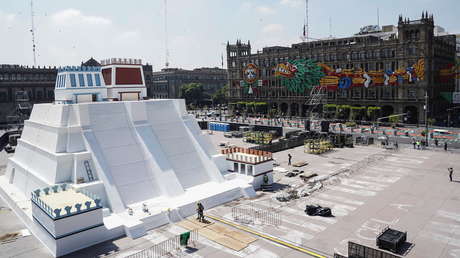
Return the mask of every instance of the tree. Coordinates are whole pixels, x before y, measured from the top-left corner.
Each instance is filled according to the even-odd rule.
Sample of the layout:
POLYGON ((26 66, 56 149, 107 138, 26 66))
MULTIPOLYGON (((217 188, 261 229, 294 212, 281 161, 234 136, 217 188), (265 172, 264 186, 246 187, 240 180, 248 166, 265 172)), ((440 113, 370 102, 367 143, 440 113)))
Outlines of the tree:
POLYGON ((180 92, 181 94, 180 93, 181 98, 184 98, 187 104, 193 103, 196 105, 203 101, 204 98, 203 87, 201 83, 190 83, 182 85, 180 92))
POLYGON ((227 99, 227 97, 228 85, 225 85, 217 91, 211 96, 212 98, 213 104, 222 104, 226 103, 227 99))

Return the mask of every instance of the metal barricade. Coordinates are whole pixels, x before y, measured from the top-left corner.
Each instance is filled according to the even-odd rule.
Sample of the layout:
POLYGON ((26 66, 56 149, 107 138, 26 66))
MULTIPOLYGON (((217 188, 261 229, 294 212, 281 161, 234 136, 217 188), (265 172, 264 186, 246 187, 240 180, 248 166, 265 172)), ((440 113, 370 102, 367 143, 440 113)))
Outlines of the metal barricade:
MULTIPOLYGON (((171 257, 181 256, 183 252, 180 243, 180 235, 179 235, 159 243, 138 252, 124 257, 127 258, 151 258, 162 257, 166 256, 171 257)), ((196 247, 199 237, 198 230, 191 230, 190 233, 189 246, 196 247)))
POLYGON ((246 224, 254 224, 252 225, 258 224, 267 225, 280 226, 282 223, 280 212, 274 209, 266 209, 256 208, 252 206, 246 207, 232 207, 232 217, 234 221, 246 224))

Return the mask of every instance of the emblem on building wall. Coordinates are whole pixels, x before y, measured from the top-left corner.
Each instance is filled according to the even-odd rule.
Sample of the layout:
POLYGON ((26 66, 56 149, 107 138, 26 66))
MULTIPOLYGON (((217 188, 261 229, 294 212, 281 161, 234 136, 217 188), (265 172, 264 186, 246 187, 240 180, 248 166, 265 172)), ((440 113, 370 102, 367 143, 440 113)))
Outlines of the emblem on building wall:
POLYGON ((246 83, 251 84, 255 82, 258 79, 259 75, 259 70, 257 66, 251 63, 250 63, 244 68, 243 72, 243 76, 246 83))

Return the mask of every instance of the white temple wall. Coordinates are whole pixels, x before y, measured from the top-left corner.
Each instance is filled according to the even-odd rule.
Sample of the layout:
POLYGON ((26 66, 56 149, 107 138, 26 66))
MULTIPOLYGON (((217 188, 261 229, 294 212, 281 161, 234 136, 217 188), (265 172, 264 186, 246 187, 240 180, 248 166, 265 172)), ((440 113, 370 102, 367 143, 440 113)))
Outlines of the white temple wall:
POLYGON ((25 121, 26 126, 21 137, 21 138, 29 143, 40 147, 49 152, 56 153, 66 152, 67 146, 67 128, 50 126, 41 124, 31 121, 25 121))
POLYGON ((97 158, 100 163, 102 159, 107 166, 104 170, 107 177, 110 177, 112 182, 116 187, 123 203, 122 208, 127 205, 154 198, 162 194, 157 185, 157 180, 149 171, 148 157, 142 148, 130 121, 124 102, 109 103, 110 109, 105 108, 97 103, 88 105, 88 118, 91 122, 91 127, 87 129, 92 131, 93 139, 87 141, 90 145, 95 147, 101 155, 97 158))
POLYGON ((269 162, 264 162, 256 165, 255 167, 254 165, 254 175, 258 175, 258 174, 273 170, 273 161, 267 161, 269 162))
POLYGON ((67 126, 68 105, 61 105, 49 104, 47 105, 34 105, 34 107, 29 120, 40 124, 51 125, 49 126, 60 127, 67 126))
POLYGON ((72 153, 77 152, 81 152, 86 151, 86 148, 84 144, 81 127, 69 127, 65 129, 67 129, 66 148, 66 152, 72 153))
POLYGON ((218 154, 217 150, 216 150, 211 141, 209 137, 205 137, 197 122, 193 118, 191 115, 187 115, 186 119, 184 121, 185 124, 195 139, 210 157, 218 154))
POLYGON ((173 99, 172 101, 176 109, 180 116, 187 115, 188 115, 186 108, 185 99, 173 99))
MULTIPOLYGON (((175 174, 174 170, 169 161, 163 149, 157 147, 160 146, 159 140, 153 131, 150 125, 145 125, 135 127, 137 134, 140 139, 141 145, 144 150, 144 152, 148 154, 149 158, 147 159, 151 168, 151 172, 158 182, 162 182, 159 186, 162 194, 170 197, 177 196, 184 193, 182 186, 179 181, 175 174)), ((180 147, 179 145, 174 147, 180 147)))
POLYGON ((30 197, 30 193, 34 190, 48 186, 48 182, 44 181, 43 179, 39 178, 32 174, 25 168, 21 166, 17 163, 11 160, 7 167, 7 175, 10 182, 11 182, 19 189, 23 192, 26 197, 30 197))
POLYGON ((71 181, 76 184, 79 178, 83 178, 85 183, 87 183, 91 181, 86 170, 85 163, 85 161, 88 161, 89 166, 91 170, 94 180, 92 181, 97 181, 98 179, 98 174, 96 170, 96 168, 92 160, 92 158, 91 153, 87 152, 83 152, 79 153, 74 153, 73 156, 74 157, 73 162, 73 170, 72 177, 71 181))
POLYGON ((53 184, 68 181, 70 181, 72 173, 73 161, 72 154, 60 154, 56 155, 41 149, 23 140, 18 140, 18 146, 16 150, 16 154, 13 159, 18 163, 27 166, 34 164, 32 167, 28 167, 34 174, 42 178, 43 181, 53 184))
POLYGON ((73 88, 55 89, 55 100, 66 101, 72 101, 77 104, 77 100, 76 95, 81 94, 96 94, 97 96, 97 101, 102 101, 102 100, 107 98, 107 90, 105 87, 99 86, 95 86, 93 87, 73 88), (69 94, 69 90, 71 90, 72 94, 69 94))
POLYGON ((101 200, 101 206, 110 208, 111 207, 110 202, 107 195, 105 190, 104 183, 100 180, 92 182, 89 184, 77 184, 73 186, 75 190, 79 190, 83 189, 98 196, 101 200))
POLYGON ((98 172, 99 177, 104 183, 105 189, 108 197, 107 202, 109 208, 115 213, 125 212, 125 206, 118 191, 113 178, 110 172, 110 167, 105 158, 93 132, 89 130, 86 131, 83 131, 84 139, 87 150, 92 153, 94 163, 95 167, 98 172))
POLYGON ((209 181, 209 176, 207 173, 203 163, 199 156, 195 145, 189 137, 187 130, 175 109, 172 101, 164 100, 157 100, 159 101, 146 102, 147 116, 149 122, 152 126, 153 131, 157 137, 162 148, 168 148, 167 146, 177 145, 180 146, 193 146, 193 150, 187 149, 182 149, 179 153, 175 152, 165 153, 169 162, 173 168, 178 179, 183 187, 184 188, 190 187, 209 181))

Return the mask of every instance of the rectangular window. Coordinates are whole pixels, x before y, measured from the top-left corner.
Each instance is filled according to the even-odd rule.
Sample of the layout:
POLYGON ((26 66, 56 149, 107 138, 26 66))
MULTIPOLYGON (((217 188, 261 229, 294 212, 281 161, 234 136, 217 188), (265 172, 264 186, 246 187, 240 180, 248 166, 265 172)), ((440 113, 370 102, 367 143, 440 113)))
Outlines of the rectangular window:
POLYGON ((407 95, 408 99, 415 100, 417 97, 417 93, 415 89, 408 89, 407 91, 407 95))
POLYGON ((84 79, 84 75, 82 74, 78 74, 79 79, 79 83, 80 87, 84 87, 85 85, 84 79))
POLYGON ((99 74, 95 74, 95 82, 96 86, 101 86, 101 85, 100 75, 99 74))
POLYGON ((359 88, 355 89, 353 89, 352 92, 352 98, 356 99, 360 99, 361 97, 361 89, 359 88))
POLYGON ((367 89, 367 98, 370 99, 376 99, 376 93, 375 88, 373 89, 367 89))
POLYGON ((90 87, 95 86, 93 85, 92 74, 90 73, 88 74, 87 75, 87 85, 90 87))
POLYGON ((61 88, 64 88, 65 86, 66 74, 64 74, 63 76, 62 74, 61 84, 61 88))
POLYGON ((383 88, 382 91, 382 99, 391 99, 392 97, 392 92, 390 88, 383 88))
POLYGON ((71 87, 76 87, 76 79, 75 74, 70 74, 70 77, 71 87))
POLYGON ((347 98, 348 96, 348 91, 345 89, 339 89, 337 92, 337 97, 340 98, 347 98))
POLYGON ((254 167, 252 165, 248 165, 247 169, 248 171, 247 175, 253 176, 254 175, 253 170, 254 167))

